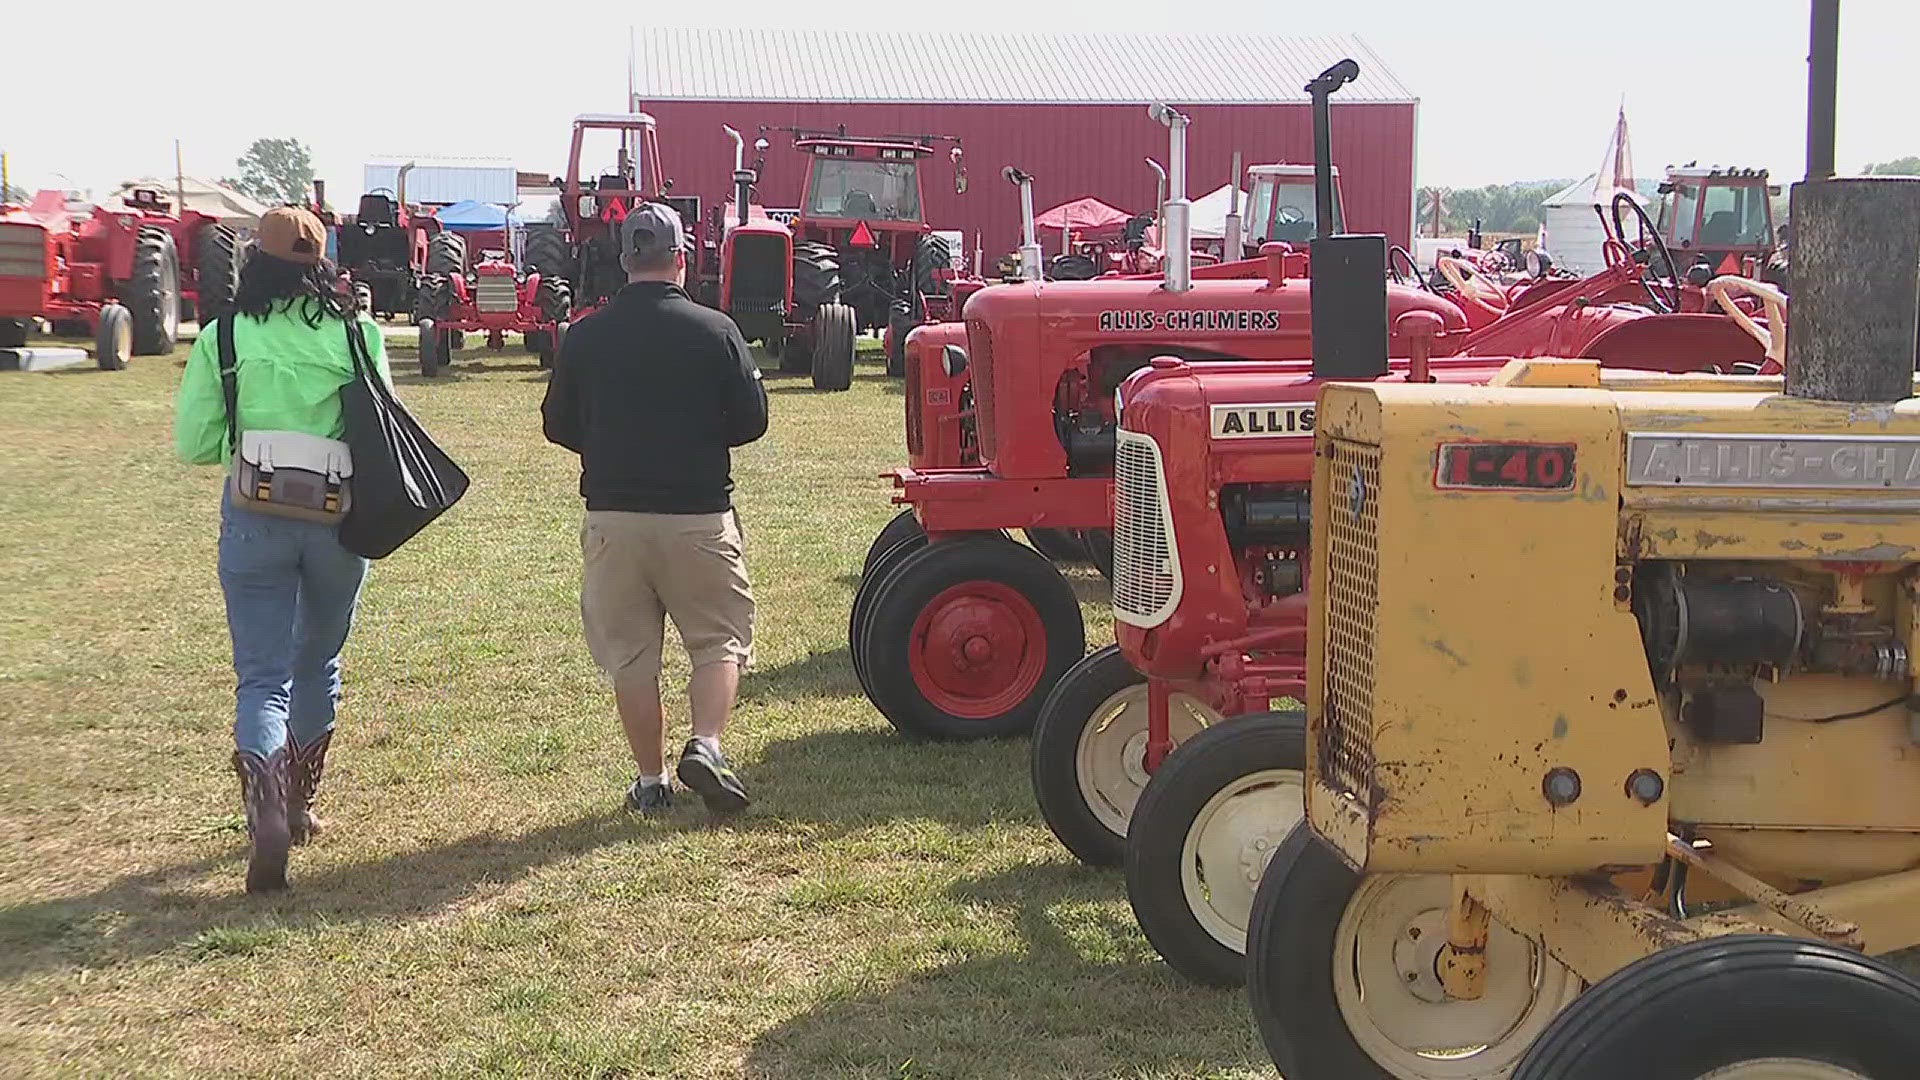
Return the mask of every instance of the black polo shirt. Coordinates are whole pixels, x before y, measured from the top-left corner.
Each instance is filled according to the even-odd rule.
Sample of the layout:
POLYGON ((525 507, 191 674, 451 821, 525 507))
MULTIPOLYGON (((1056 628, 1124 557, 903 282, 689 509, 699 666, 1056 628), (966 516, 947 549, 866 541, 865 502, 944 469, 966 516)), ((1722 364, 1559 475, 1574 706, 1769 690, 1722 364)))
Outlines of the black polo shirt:
POLYGON ((581 492, 590 510, 691 514, 724 512, 731 508, 730 449, 762 437, 768 424, 768 401, 756 362, 733 320, 723 313, 694 303, 680 286, 664 282, 629 283, 604 307, 571 327, 560 350, 543 405, 545 438, 580 454, 582 462, 581 492))

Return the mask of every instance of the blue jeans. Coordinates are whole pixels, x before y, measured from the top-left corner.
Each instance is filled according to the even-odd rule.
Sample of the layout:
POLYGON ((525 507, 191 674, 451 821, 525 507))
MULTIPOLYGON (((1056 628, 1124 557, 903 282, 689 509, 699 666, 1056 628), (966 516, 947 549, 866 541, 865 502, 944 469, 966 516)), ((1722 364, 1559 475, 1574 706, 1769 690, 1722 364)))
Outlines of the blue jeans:
POLYGON ((337 540, 335 526, 264 514, 231 505, 230 498, 223 493, 218 569, 226 604, 237 683, 234 733, 236 749, 267 756, 285 745, 290 735, 303 748, 332 729, 341 686, 339 655, 347 637, 369 561, 346 550, 337 540))

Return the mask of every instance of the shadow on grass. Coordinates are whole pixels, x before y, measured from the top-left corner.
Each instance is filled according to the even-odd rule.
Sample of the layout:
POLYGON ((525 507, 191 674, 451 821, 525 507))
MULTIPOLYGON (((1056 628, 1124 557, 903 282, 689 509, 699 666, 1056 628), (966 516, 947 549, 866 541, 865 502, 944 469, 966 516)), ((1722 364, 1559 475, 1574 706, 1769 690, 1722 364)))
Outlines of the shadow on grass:
POLYGON ((1001 918, 1011 908, 1022 946, 1015 951, 946 963, 873 991, 839 994, 757 1037, 749 1049, 745 1072, 758 1080, 798 1080, 817 1077, 1066 1077, 1153 1074, 1202 1075, 1264 1065, 1249 1032, 1241 994, 1191 987, 1155 959, 1131 926, 1129 913, 1112 905, 1113 875, 1066 863, 1028 864, 953 885, 948 895, 983 921, 1001 918))
POLYGON ((812 654, 766 670, 753 669, 741 678, 740 695, 743 701, 765 698, 793 699, 797 698, 842 697, 859 693, 858 683, 852 668, 849 651, 846 647, 812 654))
MULTIPOLYGON (((890 728, 831 730, 768 743, 756 761, 739 769, 756 802, 753 809, 738 818, 721 822, 724 828, 783 831, 801 823, 815 839, 827 839, 902 820, 931 820, 958 828, 1010 823, 1027 824, 1035 820, 1026 740, 1006 739, 940 743, 909 739, 890 728)), ((861 712, 871 707, 856 697, 861 712)))
MULTIPOLYGON (((210 932, 271 920, 276 930, 350 921, 410 918, 434 912, 472 893, 480 885, 513 881, 540 867, 609 843, 655 842, 672 830, 637 830, 624 815, 606 811, 514 836, 482 833, 427 849, 302 873, 302 849, 295 849, 289 873, 293 889, 277 897, 249 897, 240 891, 242 849, 125 878, 91 894, 0 907, 0 980, 12 980, 36 970, 64 965, 105 966, 181 947, 210 932), (215 897, 187 896, 178 890, 217 870, 233 891, 215 897)), ((347 822, 344 827, 376 828, 377 822, 347 822)))

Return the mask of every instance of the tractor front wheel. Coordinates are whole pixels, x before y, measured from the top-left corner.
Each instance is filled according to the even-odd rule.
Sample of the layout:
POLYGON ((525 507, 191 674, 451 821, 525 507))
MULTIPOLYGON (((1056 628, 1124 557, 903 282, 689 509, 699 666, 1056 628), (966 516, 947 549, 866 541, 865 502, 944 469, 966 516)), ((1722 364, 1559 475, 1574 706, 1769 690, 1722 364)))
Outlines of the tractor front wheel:
MULTIPOLYGON (((1094 866, 1120 866, 1124 860, 1128 823, 1149 776, 1145 766, 1148 712, 1148 684, 1113 644, 1087 655, 1066 672, 1043 702, 1035 724, 1030 749, 1030 772, 1037 803, 1052 833, 1081 861, 1094 866)), ((1195 736, 1220 718, 1198 700, 1176 692, 1169 702, 1170 734, 1176 745, 1195 736)))
POLYGON ((0 319, 0 348, 20 348, 26 345, 28 337, 28 320, 19 318, 0 319))
POLYGON ((193 253, 196 283, 196 320, 203 328, 229 311, 238 288, 240 264, 237 235, 232 229, 214 222, 204 222, 195 232, 193 239, 193 253))
POLYGON ((1168 964, 1191 980, 1205 985, 1236 986, 1244 981, 1248 914, 1266 862, 1304 813, 1305 714, 1296 711, 1253 714, 1216 723, 1178 746, 1145 786, 1135 806, 1126 839, 1126 872, 1129 902, 1143 931, 1168 964))
POLYGON ((1884 962, 1824 943, 1772 935, 1736 935, 1699 940, 1642 957, 1605 979, 1561 1012, 1531 1046, 1512 1080, 1608 1080, 1628 1076, 1650 1080, 1768 1080, 1851 1080, 1912 1075, 1920 1058, 1920 984, 1884 962))
POLYGON ((101 308, 95 333, 97 366, 103 370, 122 370, 127 366, 133 351, 133 321, 130 313, 124 306, 109 303, 101 308))
POLYGON ((1580 979, 1538 945, 1495 920, 1489 924, 1484 991, 1479 1000, 1450 999, 1438 979, 1436 963, 1447 941, 1454 882, 1450 875, 1359 875, 1301 821, 1278 847, 1261 880, 1248 921, 1247 976, 1250 1008, 1260 1035, 1279 1072, 1290 1080, 1385 1080, 1446 1077, 1450 1080, 1494 1080, 1508 1075, 1532 1041, 1583 988, 1580 979))
POLYGON ((164 228, 148 226, 140 228, 134 247, 131 275, 123 287, 122 299, 133 320, 133 352, 137 355, 163 355, 173 350, 179 323, 180 296, 178 256, 171 236, 164 228))
POLYGON ((848 626, 849 655, 859 684, 871 700, 873 692, 867 678, 864 656, 872 608, 872 599, 879 593, 894 569, 910 555, 925 547, 929 541, 923 532, 896 536, 884 549, 877 552, 869 574, 865 575, 856 589, 850 608, 848 626))
POLYGON ((925 537, 925 532, 913 510, 909 508, 898 512, 880 531, 870 545, 863 563, 861 574, 862 581, 871 576, 875 565, 879 558, 899 540, 913 536, 925 537))
POLYGON ((979 535, 929 544, 904 558, 873 590, 861 645, 871 700, 898 730, 910 737, 968 739, 1017 735, 1030 729, 1045 695, 1084 651, 1084 632, 1077 598, 1054 567, 1035 551, 1000 535, 979 535))
POLYGON ((810 335, 805 332, 790 332, 784 339, 778 351, 780 371, 787 374, 806 374, 811 371, 813 351, 813 341, 810 335))
POLYGON ((419 339, 419 368, 421 376, 430 378, 436 375, 447 361, 447 334, 438 330, 435 320, 423 317, 418 323, 419 339))
POLYGON ((1091 560, 1085 543, 1078 531, 1063 529, 1041 528, 1029 528, 1022 530, 1030 544, 1058 565, 1085 565, 1091 560))
POLYGON ((820 306, 813 323, 815 344, 812 360, 812 383, 816 390, 841 391, 850 389, 854 364, 856 325, 855 311, 850 307, 836 302, 820 306))
POLYGON ((894 304, 890 310, 887 337, 886 362, 886 372, 889 377, 904 378, 906 371, 906 338, 918 324, 914 317, 913 310, 907 302, 901 301, 894 304))

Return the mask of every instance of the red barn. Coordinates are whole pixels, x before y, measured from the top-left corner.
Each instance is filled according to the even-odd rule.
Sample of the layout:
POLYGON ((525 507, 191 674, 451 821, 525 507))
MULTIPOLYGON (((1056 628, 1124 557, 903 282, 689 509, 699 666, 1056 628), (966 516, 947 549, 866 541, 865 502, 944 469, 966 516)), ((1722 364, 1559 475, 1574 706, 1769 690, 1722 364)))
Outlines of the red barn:
MULTIPOLYGON (((1334 98, 1333 143, 1350 230, 1385 233, 1394 244, 1411 244, 1418 99, 1355 37, 989 34, 648 29, 634 38, 638 106, 658 119, 662 162, 676 194, 721 201, 730 189, 733 150, 722 124, 753 137, 757 127, 845 128, 850 135, 946 135, 962 139, 968 191, 955 193, 952 162, 942 152, 923 165, 927 220, 937 229, 962 230, 970 254, 978 240, 990 261, 1019 243, 1017 194, 999 175, 1009 163, 1034 174, 1038 209, 1088 195, 1132 212, 1153 211, 1157 181, 1142 159, 1166 161, 1167 132, 1147 116, 1146 104, 1162 100, 1190 115, 1188 192, 1193 198, 1227 184, 1235 150, 1247 163, 1312 162, 1311 108, 1302 88, 1315 74, 1346 56, 1358 60, 1363 74, 1334 98)), ((788 136, 772 131, 757 200, 773 208, 797 205, 803 165, 788 136)))

